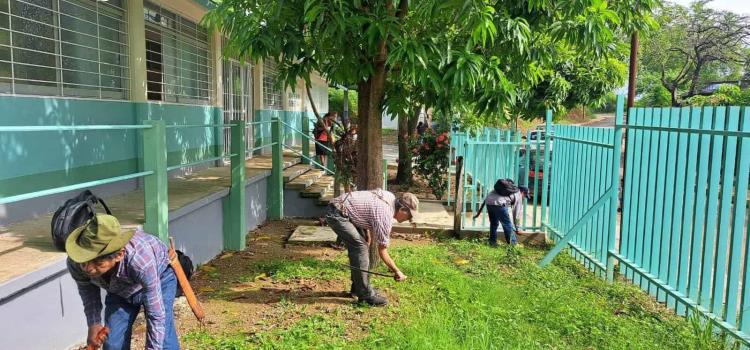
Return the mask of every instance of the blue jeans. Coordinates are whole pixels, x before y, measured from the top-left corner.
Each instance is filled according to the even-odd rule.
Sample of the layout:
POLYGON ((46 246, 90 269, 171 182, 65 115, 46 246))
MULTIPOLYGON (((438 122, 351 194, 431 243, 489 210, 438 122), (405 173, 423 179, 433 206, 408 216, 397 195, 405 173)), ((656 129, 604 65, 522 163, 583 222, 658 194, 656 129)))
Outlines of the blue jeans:
MULTIPOLYGON (((142 306, 145 297, 144 292, 140 291, 128 298, 123 298, 115 294, 108 293, 105 299, 105 324, 111 330, 103 348, 105 350, 123 350, 130 349, 132 330, 132 326, 142 306)), ((180 350, 179 342, 175 328, 173 306, 176 293, 177 281, 173 268, 169 267, 161 274, 161 288, 163 300, 165 306, 166 320, 166 330, 163 350, 180 350)))
POLYGON ((488 205, 486 206, 490 222, 490 235, 489 240, 491 244, 497 244, 497 230, 500 224, 502 224, 506 243, 511 244, 516 244, 516 237, 514 228, 509 213, 509 208, 506 206, 488 205))

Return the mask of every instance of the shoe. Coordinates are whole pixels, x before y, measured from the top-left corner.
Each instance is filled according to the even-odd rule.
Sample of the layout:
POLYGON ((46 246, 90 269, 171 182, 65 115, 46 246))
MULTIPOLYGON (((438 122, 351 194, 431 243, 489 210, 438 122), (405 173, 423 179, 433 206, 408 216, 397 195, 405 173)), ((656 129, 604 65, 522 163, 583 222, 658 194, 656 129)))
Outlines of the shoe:
POLYGON ((360 303, 365 303, 371 306, 376 306, 376 307, 388 305, 388 301, 386 298, 376 294, 373 294, 373 295, 367 298, 360 300, 360 303))
POLYGON ((497 242, 494 242, 490 241, 489 244, 489 246, 493 248, 497 248, 499 246, 497 242))

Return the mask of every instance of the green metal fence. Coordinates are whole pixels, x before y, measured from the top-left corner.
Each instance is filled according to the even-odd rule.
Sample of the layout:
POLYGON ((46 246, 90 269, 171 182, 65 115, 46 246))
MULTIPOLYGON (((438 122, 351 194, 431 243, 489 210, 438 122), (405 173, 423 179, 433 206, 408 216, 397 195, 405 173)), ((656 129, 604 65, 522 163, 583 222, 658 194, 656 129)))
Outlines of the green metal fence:
POLYGON ((637 108, 629 110, 628 133, 622 215, 622 234, 618 249, 612 249, 611 255, 620 262, 620 270, 626 277, 661 301, 685 316, 691 309, 703 314, 749 346, 750 342, 750 312, 747 305, 750 301, 747 229, 748 184, 750 167, 750 107, 706 107, 702 108, 637 108))

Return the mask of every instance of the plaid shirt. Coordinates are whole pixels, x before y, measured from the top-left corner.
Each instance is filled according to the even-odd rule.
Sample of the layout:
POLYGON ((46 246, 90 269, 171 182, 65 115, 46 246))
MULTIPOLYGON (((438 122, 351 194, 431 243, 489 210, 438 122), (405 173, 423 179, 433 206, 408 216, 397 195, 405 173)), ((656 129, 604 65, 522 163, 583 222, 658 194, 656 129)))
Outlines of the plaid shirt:
POLYGON ((493 190, 488 193, 485 199, 485 205, 506 206, 512 206, 512 211, 510 219, 513 226, 517 225, 517 220, 519 220, 521 214, 521 210, 523 206, 523 195, 520 191, 510 196, 502 196, 498 194, 493 190))
POLYGON ((164 340, 166 328, 165 322, 166 318, 161 290, 160 275, 169 267, 168 249, 166 245, 155 237, 145 233, 138 229, 126 246, 124 259, 112 269, 116 269, 108 280, 100 277, 93 278, 88 276, 82 269, 80 265, 68 259, 67 266, 72 277, 76 282, 83 303, 88 325, 101 324, 102 305, 100 288, 127 299, 142 290, 144 294, 144 311, 148 324, 147 349, 161 349, 164 340))
POLYGON ((382 246, 388 246, 390 242, 390 233, 392 228, 395 206, 395 196, 390 192, 379 189, 372 191, 357 191, 344 194, 332 200, 332 202, 343 214, 347 216, 352 224, 361 229, 365 229, 371 231, 376 241, 382 246))

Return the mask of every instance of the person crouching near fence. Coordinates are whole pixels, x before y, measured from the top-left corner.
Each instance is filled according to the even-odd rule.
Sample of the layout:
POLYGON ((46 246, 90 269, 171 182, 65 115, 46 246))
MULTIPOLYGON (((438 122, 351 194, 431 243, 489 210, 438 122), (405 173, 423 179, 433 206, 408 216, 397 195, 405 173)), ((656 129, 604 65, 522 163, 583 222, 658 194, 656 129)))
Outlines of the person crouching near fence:
POLYGON ((175 327, 173 309, 177 283, 174 271, 169 264, 168 247, 156 237, 138 230, 122 231, 117 219, 110 215, 97 215, 82 226, 73 231, 66 240, 67 267, 78 288, 83 304, 89 330, 87 344, 95 348, 103 346, 104 350, 130 349, 132 326, 139 311, 143 306, 147 327, 146 349, 179 349, 179 343, 175 327), (101 288, 107 291, 104 302, 104 326, 102 323, 102 313, 101 288), (110 331, 105 341, 98 336, 105 325, 110 331))
POLYGON ((481 214, 482 210, 486 205, 490 223, 489 245, 493 247, 497 247, 497 231, 499 226, 502 225, 506 243, 512 245, 516 245, 518 228, 516 224, 518 222, 523 204, 523 196, 527 194, 529 190, 524 187, 517 187, 511 179, 498 179, 495 184, 493 189, 485 198, 474 219, 478 218, 481 214))
POLYGON ((407 276, 403 274, 389 255, 388 251, 393 218, 400 223, 409 220, 413 220, 418 213, 419 201, 416 196, 410 193, 401 194, 398 198, 391 192, 378 189, 371 191, 357 191, 344 194, 332 200, 327 208, 326 219, 328 224, 332 229, 343 241, 348 251, 349 263, 351 268, 352 292, 358 298, 359 302, 375 306, 383 306, 387 304, 387 300, 384 296, 378 295, 370 285, 369 278, 369 244, 378 244, 378 255, 393 274, 395 280, 400 282, 405 280, 407 276), (372 234, 365 237, 367 230, 372 234))

